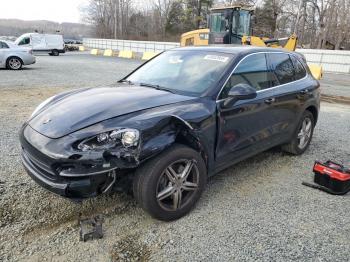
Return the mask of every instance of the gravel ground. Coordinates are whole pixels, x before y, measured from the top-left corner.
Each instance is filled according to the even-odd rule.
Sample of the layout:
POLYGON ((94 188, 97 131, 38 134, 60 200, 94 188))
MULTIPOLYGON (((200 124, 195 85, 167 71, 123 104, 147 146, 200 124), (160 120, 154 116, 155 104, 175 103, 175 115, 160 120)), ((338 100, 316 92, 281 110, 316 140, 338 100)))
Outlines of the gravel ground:
MULTIPOLYGON (((273 149, 242 162, 210 179, 207 188, 195 209, 187 216, 177 221, 169 223, 160 222, 151 218, 139 208, 130 196, 118 193, 103 196, 86 201, 81 206, 47 192, 30 179, 21 166, 19 155, 18 132, 21 124, 40 101, 58 92, 67 90, 66 85, 71 84, 74 88, 84 84, 101 85, 114 82, 114 77, 99 79, 95 76, 90 75, 91 82, 85 79, 74 80, 72 75, 68 76, 62 72, 59 81, 50 83, 36 78, 30 73, 26 76, 33 79, 21 89, 14 85, 21 82, 19 74, 14 84, 3 85, 0 89, 0 158, 1 162, 0 175, 0 261, 149 261, 234 261, 290 261, 294 260, 329 261, 348 261, 350 252, 349 241, 350 228, 349 205, 350 196, 334 196, 302 186, 301 181, 312 179, 312 166, 315 159, 325 160, 329 158, 349 164, 350 156, 350 106, 337 104, 322 103, 322 110, 312 143, 308 151, 302 156, 297 157, 284 154, 278 149, 273 149), (79 212, 88 217, 101 213, 104 215, 104 239, 85 242, 79 242, 79 228, 77 224, 77 217, 79 212)), ((71 69, 75 66, 62 64, 62 68, 71 69)), ((39 67, 27 71, 40 72, 39 67)), ((112 59, 108 62, 113 67, 116 63, 112 59)), ((9 72, 0 70, 1 83, 3 79, 1 74, 9 72)), ((137 61, 133 61, 129 68, 136 65, 137 61)), ((42 59, 56 59, 49 57, 38 57, 42 59)), ((114 73, 115 67, 107 69, 114 73)), ((81 54, 81 59, 90 59, 81 54)), ((94 73, 95 69, 91 67, 90 74, 94 73)), ((127 64, 123 65, 127 72, 127 64)), ((124 63, 124 59, 117 62, 124 63)))
MULTIPOLYGON (((104 86, 113 84, 138 66, 142 64, 142 61, 138 60, 122 59, 114 57, 93 56, 85 52, 71 52, 57 57, 53 57, 46 55, 38 55, 36 64, 25 67, 21 72, 16 72, 0 69, 0 89, 10 88, 56 87, 71 87, 69 88, 104 86)), ((350 74, 337 74, 325 73, 323 79, 320 81, 322 86, 322 93, 332 96, 341 96, 350 98, 350 89, 349 85, 350 79, 350 74)))
POLYGON ((350 85, 349 87, 350 79, 350 74, 337 74, 325 73, 323 79, 321 80, 322 88, 322 93, 327 94, 325 95, 341 96, 345 97, 350 98, 350 85))
POLYGON ((139 60, 124 59, 113 57, 93 56, 86 53, 72 52, 56 57, 52 57, 48 55, 38 55, 36 64, 24 67, 22 71, 17 72, 0 69, 0 89, 10 88, 56 87, 92 87, 104 85, 104 86, 113 84, 141 64, 143 62, 139 60))

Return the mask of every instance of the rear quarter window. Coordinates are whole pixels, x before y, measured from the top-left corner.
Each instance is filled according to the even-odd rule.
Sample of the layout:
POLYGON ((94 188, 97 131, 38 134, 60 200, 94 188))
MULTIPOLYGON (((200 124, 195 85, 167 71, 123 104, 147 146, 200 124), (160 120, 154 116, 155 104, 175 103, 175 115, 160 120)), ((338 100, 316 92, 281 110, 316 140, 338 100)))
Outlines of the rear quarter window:
POLYGON ((293 55, 290 56, 294 66, 295 72, 295 80, 298 80, 304 78, 306 75, 307 74, 305 69, 301 62, 293 55))
POLYGON ((5 43, 4 42, 0 42, 0 49, 6 49, 10 47, 5 43))
POLYGON ((295 81, 294 72, 294 67, 292 62, 288 54, 284 53, 270 53, 269 56, 270 62, 272 65, 273 71, 274 71, 278 81, 278 83, 274 83, 274 86, 280 84, 280 85, 295 81))

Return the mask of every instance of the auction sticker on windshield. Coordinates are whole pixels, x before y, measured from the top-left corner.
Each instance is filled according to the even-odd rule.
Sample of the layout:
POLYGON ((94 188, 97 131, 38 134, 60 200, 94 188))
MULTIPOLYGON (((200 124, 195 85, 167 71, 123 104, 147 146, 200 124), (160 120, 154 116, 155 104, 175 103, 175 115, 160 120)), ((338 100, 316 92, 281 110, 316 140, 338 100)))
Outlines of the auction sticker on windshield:
POLYGON ((181 56, 170 56, 169 61, 170 64, 175 64, 182 63, 183 61, 181 58, 181 56))
POLYGON ((207 55, 203 58, 206 60, 208 60, 219 61, 225 63, 228 61, 229 57, 216 55, 207 55))

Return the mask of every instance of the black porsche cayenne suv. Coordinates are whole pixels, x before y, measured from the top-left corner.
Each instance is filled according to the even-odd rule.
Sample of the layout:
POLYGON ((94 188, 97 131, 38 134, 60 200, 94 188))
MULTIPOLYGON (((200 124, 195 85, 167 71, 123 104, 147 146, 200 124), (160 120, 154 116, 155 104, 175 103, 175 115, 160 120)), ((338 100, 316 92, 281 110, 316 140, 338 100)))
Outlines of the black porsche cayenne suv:
POLYGON ((250 47, 190 47, 168 50, 142 65, 123 79, 114 87, 81 89, 59 94, 48 99, 38 106, 30 118, 23 126, 20 133, 23 164, 29 175, 38 183, 50 191, 69 198, 82 199, 112 191, 127 178, 132 179, 134 196, 142 208, 158 219, 165 220, 177 219, 189 212, 199 198, 206 184, 207 178, 235 163, 280 144, 283 150, 296 155, 301 154, 308 148, 319 113, 320 101, 319 83, 312 76, 303 58, 299 54, 273 49, 250 47))

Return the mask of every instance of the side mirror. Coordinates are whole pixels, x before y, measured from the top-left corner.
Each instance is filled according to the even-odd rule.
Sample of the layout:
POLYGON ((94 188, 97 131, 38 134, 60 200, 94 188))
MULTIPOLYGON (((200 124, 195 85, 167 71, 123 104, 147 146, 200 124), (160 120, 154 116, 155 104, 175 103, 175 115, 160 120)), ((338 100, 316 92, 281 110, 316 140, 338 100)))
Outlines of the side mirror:
POLYGON ((232 105, 237 101, 240 100, 244 100, 253 99, 257 97, 256 89, 249 85, 250 84, 241 83, 232 87, 228 93, 228 97, 225 101, 224 103, 224 107, 228 107, 232 105))

